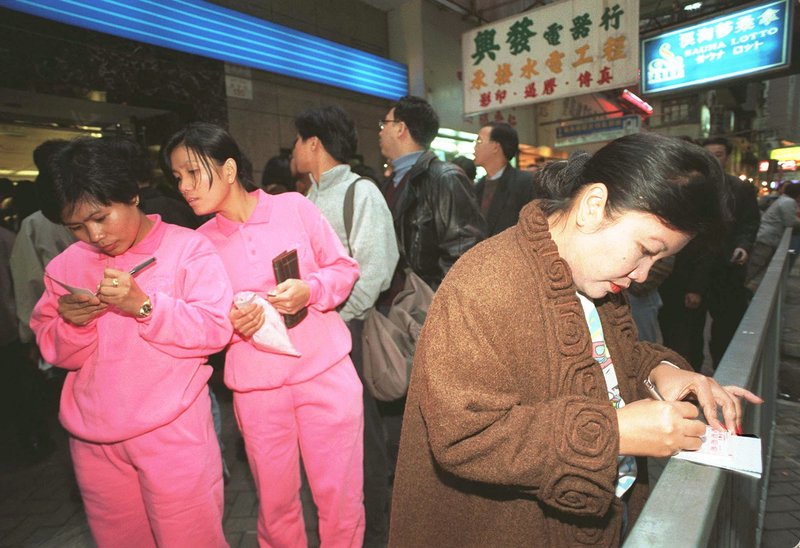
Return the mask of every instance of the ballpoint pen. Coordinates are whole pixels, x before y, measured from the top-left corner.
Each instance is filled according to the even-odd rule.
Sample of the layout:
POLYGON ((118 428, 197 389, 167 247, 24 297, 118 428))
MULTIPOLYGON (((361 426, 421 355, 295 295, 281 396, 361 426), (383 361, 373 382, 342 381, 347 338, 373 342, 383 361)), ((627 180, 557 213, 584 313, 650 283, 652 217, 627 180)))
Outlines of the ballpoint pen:
POLYGON ((128 272, 130 276, 135 276, 139 272, 148 266, 156 261, 156 257, 152 257, 135 266, 128 272))
POLYGON ((658 390, 652 381, 647 377, 643 382, 651 395, 655 399, 659 401, 665 401, 663 397, 658 390))

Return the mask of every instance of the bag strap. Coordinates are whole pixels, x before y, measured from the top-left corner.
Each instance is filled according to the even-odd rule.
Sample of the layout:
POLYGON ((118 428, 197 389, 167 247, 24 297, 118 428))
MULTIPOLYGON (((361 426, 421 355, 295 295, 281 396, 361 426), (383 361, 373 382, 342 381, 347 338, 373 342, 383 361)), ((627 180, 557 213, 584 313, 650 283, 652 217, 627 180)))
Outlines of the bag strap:
POLYGON ((344 202, 344 220, 346 235, 346 241, 349 255, 352 257, 352 251, 350 243, 350 238, 353 222, 355 185, 361 180, 367 180, 366 178, 360 177, 352 182, 349 186, 346 192, 344 202))

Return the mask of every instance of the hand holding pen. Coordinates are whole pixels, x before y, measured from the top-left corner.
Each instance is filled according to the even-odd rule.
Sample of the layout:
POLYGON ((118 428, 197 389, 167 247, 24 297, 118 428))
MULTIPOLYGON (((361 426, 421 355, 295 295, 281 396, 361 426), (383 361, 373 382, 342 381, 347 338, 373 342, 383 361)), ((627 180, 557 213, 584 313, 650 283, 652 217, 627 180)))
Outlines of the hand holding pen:
POLYGON ((107 267, 104 271, 104 276, 97 290, 97 297, 102 303, 113 305, 118 309, 133 316, 137 315, 142 305, 149 297, 139 286, 134 279, 137 274, 156 261, 154 257, 137 265, 127 272, 107 267))

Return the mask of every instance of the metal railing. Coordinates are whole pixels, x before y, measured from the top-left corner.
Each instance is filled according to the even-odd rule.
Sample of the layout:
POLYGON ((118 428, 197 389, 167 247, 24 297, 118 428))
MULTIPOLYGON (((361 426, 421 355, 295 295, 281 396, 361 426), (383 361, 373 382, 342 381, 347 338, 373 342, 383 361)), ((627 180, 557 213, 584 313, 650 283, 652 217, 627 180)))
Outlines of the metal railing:
POLYGON ((774 433, 780 348, 782 305, 788 266, 787 254, 791 233, 790 229, 785 233, 744 317, 714 376, 721 385, 736 385, 743 386, 762 396, 766 402, 759 406, 747 404, 743 424, 744 430, 761 437, 764 472, 759 480, 716 468, 671 458, 655 486, 639 518, 624 544, 624 548, 653 547, 700 547, 713 546, 750 548, 760 546, 766 502, 774 433))

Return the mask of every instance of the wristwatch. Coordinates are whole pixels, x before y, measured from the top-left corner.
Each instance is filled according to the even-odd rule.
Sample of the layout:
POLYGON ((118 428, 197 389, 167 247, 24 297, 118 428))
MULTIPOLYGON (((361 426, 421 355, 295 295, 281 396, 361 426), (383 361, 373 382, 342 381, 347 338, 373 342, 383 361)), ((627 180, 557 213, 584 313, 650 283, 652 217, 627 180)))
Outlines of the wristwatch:
POLYGON ((137 314, 137 318, 145 318, 149 317, 152 311, 152 304, 149 296, 141 306, 137 314))

